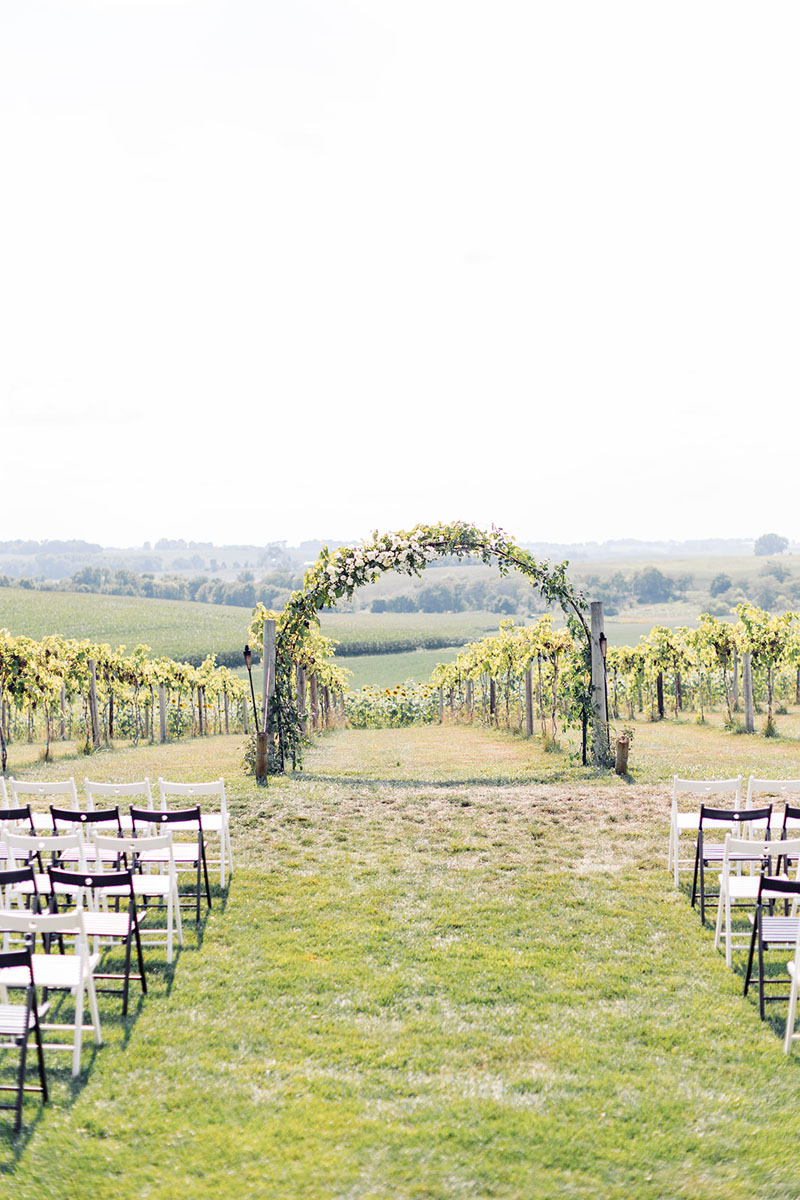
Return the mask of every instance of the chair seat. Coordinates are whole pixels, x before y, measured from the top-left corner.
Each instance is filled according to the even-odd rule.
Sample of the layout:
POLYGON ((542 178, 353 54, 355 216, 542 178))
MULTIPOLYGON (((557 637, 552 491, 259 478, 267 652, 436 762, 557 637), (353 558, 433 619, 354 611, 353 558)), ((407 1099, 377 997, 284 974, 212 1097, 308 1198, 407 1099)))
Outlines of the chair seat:
MULTIPOLYGON (((134 895, 138 897, 168 897, 170 889, 169 874, 153 873, 151 874, 132 874, 134 895)), ((127 889, 122 887, 118 888, 109 887, 104 889, 104 895, 109 898, 126 897, 130 894, 127 889)))
MULTIPOLYGON (((133 875, 133 884, 135 897, 168 897, 170 893, 170 879, 168 874, 160 874, 133 875)), ((106 889, 106 895, 111 896, 115 895, 114 889, 106 889)), ((119 895, 125 894, 121 889, 119 895)))
MULTIPOLYGON (((725 849, 724 845, 712 844, 704 844, 702 856, 705 863, 710 862, 723 861, 725 854, 725 849)), ((729 861, 736 862, 760 862, 764 856, 760 853, 756 854, 747 852, 734 852, 729 855, 729 861)))
POLYGON ((800 918, 783 916, 762 916, 761 938, 764 943, 777 943, 784 944, 788 947, 796 945, 797 941, 800 918))
MULTIPOLYGON (((51 892, 51 884, 49 875, 45 874, 36 874, 36 890, 40 896, 49 896, 51 892)), ((32 884, 25 882, 12 885, 11 891, 15 892, 23 896, 29 896, 33 894, 34 889, 32 884)), ((74 887, 68 885, 57 884, 56 889, 56 894, 67 896, 73 895, 78 888, 79 884, 74 887)))
MULTIPOLYGON (((71 990, 87 982, 88 975, 81 976, 81 960, 77 955, 56 953, 42 954, 32 954, 34 981, 37 987, 59 990, 71 990)), ((29 974, 25 968, 10 967, 0 970, 0 983, 8 987, 28 987, 30 980, 29 974)), ((97 954, 89 954, 89 972, 93 972, 101 957, 97 954)))
MULTIPOLYGON (((13 1037, 24 1036, 29 1026, 25 1005, 0 1004, 0 1036, 13 1037)), ((40 1020, 46 1015, 50 1007, 49 1001, 38 1005, 37 1013, 40 1020)), ((31 1011, 31 1023, 35 1015, 31 1011)))
POLYGON ((112 937, 125 938, 136 928, 136 922, 132 920, 127 912, 104 912, 84 911, 84 924, 87 936, 96 937, 112 937))
MULTIPOLYGON (((757 899, 760 879, 759 875, 749 875, 737 876, 729 876, 728 883, 728 891, 732 900, 752 900, 753 902, 757 899)), ((723 880, 723 876, 721 873, 718 877, 721 887, 723 880)), ((766 892, 763 894, 769 898, 770 893, 766 892)), ((780 876, 781 879, 787 876, 780 876)))
MULTIPOLYGON (((176 864, 183 864, 190 863, 196 865, 200 856, 200 850, 196 843, 188 843, 174 842, 173 847, 173 858, 176 864)), ((169 856, 160 850, 142 853, 139 860, 142 865, 162 865, 169 862, 169 856)))

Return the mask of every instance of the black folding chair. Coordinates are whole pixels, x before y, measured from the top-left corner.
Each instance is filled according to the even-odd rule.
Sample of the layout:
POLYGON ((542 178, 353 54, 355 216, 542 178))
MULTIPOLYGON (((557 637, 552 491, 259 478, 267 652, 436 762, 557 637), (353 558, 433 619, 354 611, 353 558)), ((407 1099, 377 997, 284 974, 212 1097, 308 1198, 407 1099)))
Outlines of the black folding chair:
MULTIPOLYGON (((787 804, 784 811, 780 832, 780 840, 784 841, 791 837, 800 837, 800 807, 787 804)), ((790 861, 797 861, 793 856, 781 853, 777 859, 776 868, 776 874, 789 871, 790 861)))
POLYGON ((780 916, 773 915, 772 906, 776 899, 783 899, 787 909, 791 900, 793 909, 800 901, 800 881, 763 874, 760 879, 745 975, 743 993, 747 996, 752 978, 755 953, 757 948, 759 1003, 760 1018, 765 1020, 765 1004, 769 1001, 789 999, 790 992, 784 992, 766 995, 767 987, 786 987, 786 979, 767 979, 764 972, 764 951, 772 949, 794 951, 797 945, 800 916, 787 913, 780 916))
MULTIPOLYGON (((91 838, 92 830, 97 829, 115 836, 124 836, 118 806, 106 809, 83 810, 63 809, 51 804, 50 809, 54 835, 66 831, 60 827, 66 826, 69 833, 80 829, 85 840, 83 852, 87 867, 96 856, 95 848, 91 838)), ((77 856, 66 854, 59 860, 64 863, 74 862, 77 856)))
MULTIPOLYGON (((187 831, 196 832, 196 841, 173 841, 173 854, 176 870, 194 870, 196 879, 194 897, 189 903, 194 905, 198 923, 200 919, 201 893, 204 887, 207 904, 210 910, 212 904, 200 805, 180 810, 141 809, 131 806, 130 810, 134 834, 138 836, 140 830, 153 829, 156 834, 166 833, 164 827, 187 825, 187 831)), ((146 854, 141 857, 140 864, 155 864, 167 861, 163 856, 146 854)))
POLYGON ((57 912, 58 884, 70 885, 80 889, 78 900, 86 893, 90 905, 84 908, 84 927, 87 938, 96 939, 96 949, 100 942, 123 942, 125 955, 124 972, 93 971, 95 980, 123 981, 121 987, 95 987, 98 993, 121 995, 123 999, 122 1016, 127 1015, 130 979, 138 980, 145 995, 147 990, 144 963, 139 929, 140 915, 137 911, 131 870, 99 872, 75 872, 52 867, 48 871, 50 878, 50 912, 57 912), (104 900, 112 899, 117 906, 120 899, 127 899, 127 911, 110 911, 100 907, 104 900), (135 942, 139 972, 131 973, 131 955, 135 942))
MULTIPOLYGON (((757 822, 764 822, 768 838, 772 804, 763 808, 744 810, 717 809, 701 805, 696 848, 691 904, 695 906, 699 882, 701 923, 705 925, 705 907, 707 899, 718 899, 719 892, 707 892, 705 885, 705 867, 714 864, 721 864, 725 857, 725 843, 708 843, 705 839, 705 833, 710 823, 717 828, 722 824, 729 826, 729 832, 736 837, 746 837, 744 830, 753 828, 757 822)), ((752 854, 741 852, 734 857, 737 862, 760 862, 763 856, 755 850, 752 854)))
POLYGON ((0 1004, 0 1038, 8 1039, 0 1042, 0 1049, 19 1048, 20 1056, 16 1084, 0 1084, 0 1090, 17 1092, 14 1104, 0 1103, 0 1108, 15 1111, 14 1134, 18 1133, 21 1127, 24 1092, 35 1092, 41 1094, 43 1104, 48 1102, 48 1092, 45 1074, 40 1021, 40 1017, 45 1015, 48 1005, 38 1006, 34 982, 31 949, 26 947, 0 953, 0 985, 5 971, 24 969, 27 973, 29 981, 25 989, 25 1004, 0 1004), (31 1032, 35 1039, 40 1086, 25 1085, 25 1078, 28 1042, 31 1032))

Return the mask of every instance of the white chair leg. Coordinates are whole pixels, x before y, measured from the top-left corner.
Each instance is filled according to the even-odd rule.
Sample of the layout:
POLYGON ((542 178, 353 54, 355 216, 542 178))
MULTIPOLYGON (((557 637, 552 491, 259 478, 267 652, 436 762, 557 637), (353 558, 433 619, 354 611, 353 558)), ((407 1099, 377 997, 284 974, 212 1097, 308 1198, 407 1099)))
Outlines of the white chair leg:
POLYGON ((730 892, 726 888, 725 903, 725 927, 726 949, 726 966, 732 967, 732 940, 731 907, 730 892))
POLYGON ((102 1034, 94 978, 90 973, 87 983, 87 989, 90 1011, 94 1033, 95 1044, 102 1045, 102 1034))
POLYGON ((714 946, 715 951, 719 949, 719 945, 722 926, 723 910, 723 896, 721 889, 718 901, 716 923, 715 929, 714 946))
POLYGON ((672 852, 673 856, 674 884, 675 888, 678 888, 679 884, 679 867, 678 863, 679 841, 679 833, 676 826, 673 835, 673 845, 672 852))
POLYGON ((75 1022, 73 1044, 72 1073, 73 1078, 77 1077, 80 1073, 84 999, 83 980, 78 985, 75 992, 75 1022))
POLYGON ((174 908, 175 920, 178 937, 179 946, 184 946, 184 941, 182 927, 182 918, 179 891, 176 882, 174 897, 174 908))
POLYGON ((791 983, 791 987, 785 1035, 784 1050, 787 1055, 790 1053, 793 1036, 795 1019, 797 995, 797 981, 792 974, 791 983))
POLYGON ((167 899, 167 919, 166 942, 166 955, 167 963, 171 964, 173 960, 173 899, 172 890, 170 889, 167 899))

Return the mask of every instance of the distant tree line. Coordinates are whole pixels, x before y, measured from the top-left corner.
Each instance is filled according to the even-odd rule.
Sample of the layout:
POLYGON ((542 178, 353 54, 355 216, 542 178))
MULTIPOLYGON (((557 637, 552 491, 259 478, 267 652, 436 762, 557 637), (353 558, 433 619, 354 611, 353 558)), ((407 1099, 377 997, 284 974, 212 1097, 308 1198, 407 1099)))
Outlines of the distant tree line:
POLYGON ((675 599, 683 599, 694 584, 693 576, 687 573, 674 577, 666 575, 657 568, 651 566, 627 576, 620 570, 606 580, 591 574, 583 580, 583 589, 594 599, 603 600, 606 614, 612 615, 632 603, 643 604, 663 604, 675 599))
MULTIPOLYGON (((19 587, 33 590, 77 592, 223 604, 252 609, 259 601, 272 610, 283 610, 292 592, 303 587, 302 569, 285 566, 265 571, 258 577, 249 569, 241 570, 233 581, 203 574, 139 572, 123 567, 97 566, 84 566, 61 580, 0 575, 0 587, 19 587)), ((439 570, 389 596, 371 596, 366 588, 361 599, 344 607, 367 608, 376 613, 449 613, 465 611, 488 611, 504 616, 541 614, 547 605, 523 577, 515 574, 491 579, 477 573, 455 577, 439 570)), ((638 605, 662 605, 685 599, 691 590, 694 601, 700 592, 691 573, 669 575, 652 565, 630 573, 619 570, 607 578, 595 574, 579 575, 579 585, 587 596, 603 601, 607 616, 638 605)), ((770 612, 800 604, 800 578, 794 576, 786 562, 772 558, 761 565, 757 575, 735 577, 720 571, 700 593, 709 597, 711 611, 717 615, 729 614, 737 603, 751 602, 770 612)))
POLYGON ((233 582, 205 575, 187 576, 176 574, 155 575, 151 573, 140 573, 124 568, 114 570, 104 567, 85 566, 66 579, 58 581, 0 576, 0 587, 16 587, 42 591, 61 591, 201 602, 239 606, 251 609, 260 601, 271 609, 281 609, 293 591, 302 586, 302 575, 284 569, 270 572, 257 582, 251 571, 242 571, 233 582))

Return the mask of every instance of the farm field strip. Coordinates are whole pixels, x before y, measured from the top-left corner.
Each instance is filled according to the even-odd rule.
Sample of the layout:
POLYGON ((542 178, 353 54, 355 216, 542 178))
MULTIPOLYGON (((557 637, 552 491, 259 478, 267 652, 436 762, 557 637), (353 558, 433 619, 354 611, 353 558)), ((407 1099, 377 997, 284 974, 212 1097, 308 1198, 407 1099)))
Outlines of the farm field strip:
POLYGON ((109 643, 114 648, 121 644, 131 650, 140 644, 149 645, 155 654, 181 659, 190 655, 204 657, 209 653, 240 653, 246 641, 250 617, 249 609, 184 601, 147 599, 133 597, 55 592, 40 592, 3 587, 0 591, 0 625, 15 635, 39 639, 51 634, 109 643))

